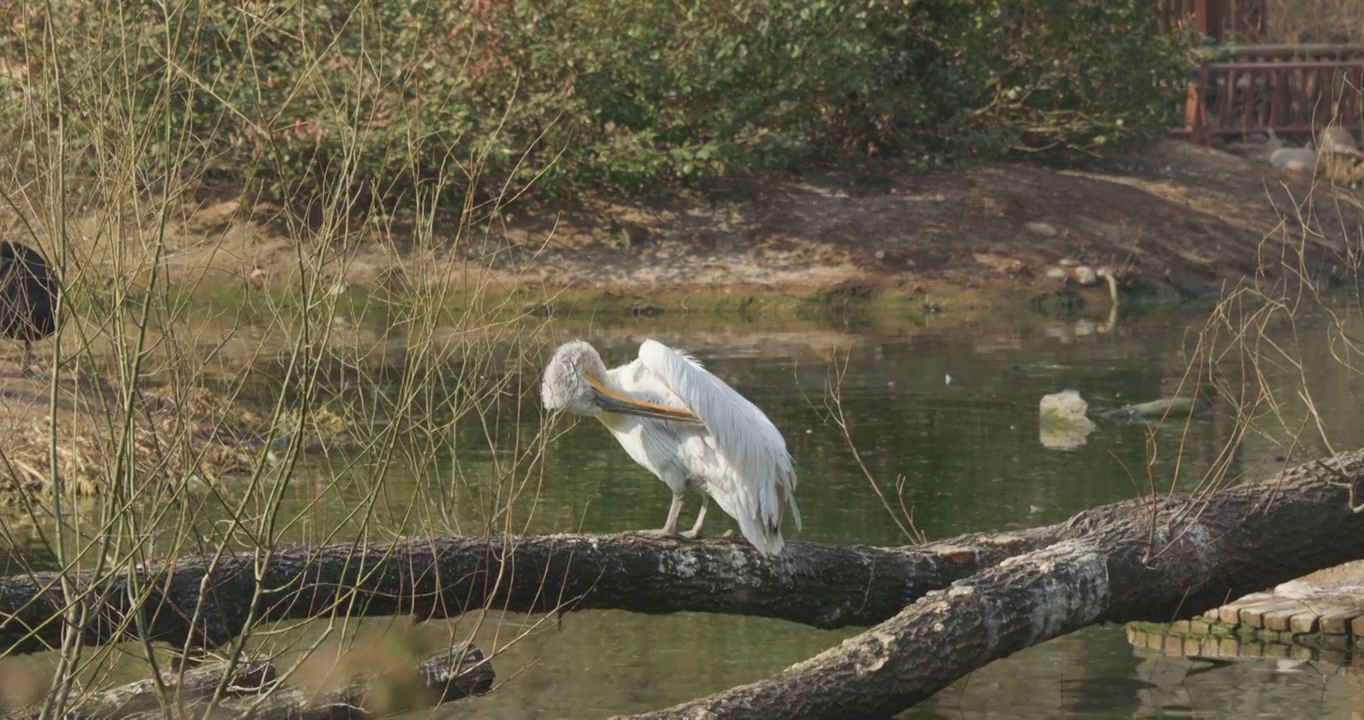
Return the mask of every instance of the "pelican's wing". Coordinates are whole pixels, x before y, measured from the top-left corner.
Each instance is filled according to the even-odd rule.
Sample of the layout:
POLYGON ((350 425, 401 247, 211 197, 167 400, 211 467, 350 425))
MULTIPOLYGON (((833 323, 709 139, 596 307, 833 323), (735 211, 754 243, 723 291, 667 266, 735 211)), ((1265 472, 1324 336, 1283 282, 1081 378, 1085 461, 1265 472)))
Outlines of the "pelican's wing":
POLYGON ((659 378, 704 424, 714 438, 718 449, 745 480, 744 498, 762 519, 776 527, 780 525, 783 501, 789 505, 796 527, 800 529, 801 519, 794 497, 797 481, 782 434, 760 409, 727 384, 707 371, 693 358, 656 341, 646 340, 640 347, 639 360, 644 367, 659 378))

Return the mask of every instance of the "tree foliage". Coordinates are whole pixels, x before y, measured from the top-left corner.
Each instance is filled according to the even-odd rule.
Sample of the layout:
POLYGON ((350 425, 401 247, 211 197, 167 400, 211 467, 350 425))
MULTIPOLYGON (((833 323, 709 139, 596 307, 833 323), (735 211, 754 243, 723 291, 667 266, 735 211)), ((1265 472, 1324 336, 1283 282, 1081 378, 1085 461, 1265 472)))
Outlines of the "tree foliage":
POLYGON ((67 131, 80 152, 106 152, 119 139, 157 159, 246 181, 279 198, 307 197, 326 183, 358 186, 381 195, 402 194, 430 182, 460 192, 475 175, 493 187, 555 191, 604 186, 635 189, 674 180, 875 155, 930 163, 1044 150, 1097 148, 1151 137, 1166 130, 1189 63, 1185 39, 1156 33, 1156 4, 1145 0, 692 0, 540 0, 436 2, 432 0, 274 2, 219 0, 185 3, 52 1, 61 11, 48 15, 40 5, 16 16, 0 38, 0 58, 9 70, 0 81, 0 105, 42 107, 46 112, 0 112, 12 148, 41 143, 60 94, 67 131))

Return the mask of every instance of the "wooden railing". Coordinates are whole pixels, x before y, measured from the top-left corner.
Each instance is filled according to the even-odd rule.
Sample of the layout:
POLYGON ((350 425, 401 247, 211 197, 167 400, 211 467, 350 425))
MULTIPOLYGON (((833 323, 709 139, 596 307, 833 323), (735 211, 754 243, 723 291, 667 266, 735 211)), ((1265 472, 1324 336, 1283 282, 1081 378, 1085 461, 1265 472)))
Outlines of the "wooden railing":
POLYGON ((1251 133, 1272 131, 1286 141, 1300 142, 1310 139, 1316 130, 1337 122, 1358 135, 1362 116, 1361 98, 1364 87, 1364 46, 1249 46, 1244 48, 1211 50, 1195 70, 1195 80, 1189 84, 1185 107, 1185 127, 1175 133, 1197 143, 1211 144, 1215 138, 1241 137, 1251 133))

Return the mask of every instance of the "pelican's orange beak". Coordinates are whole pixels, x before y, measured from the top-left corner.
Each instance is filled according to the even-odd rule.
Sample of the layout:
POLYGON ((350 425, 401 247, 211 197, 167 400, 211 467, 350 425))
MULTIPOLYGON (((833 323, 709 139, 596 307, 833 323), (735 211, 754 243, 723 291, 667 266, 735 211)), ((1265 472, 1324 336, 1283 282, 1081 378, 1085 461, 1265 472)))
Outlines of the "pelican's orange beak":
POLYGON ((597 402, 605 411, 622 414, 694 424, 703 424, 701 419, 691 412, 684 409, 638 400, 609 389, 595 377, 585 373, 583 377, 594 389, 597 402))

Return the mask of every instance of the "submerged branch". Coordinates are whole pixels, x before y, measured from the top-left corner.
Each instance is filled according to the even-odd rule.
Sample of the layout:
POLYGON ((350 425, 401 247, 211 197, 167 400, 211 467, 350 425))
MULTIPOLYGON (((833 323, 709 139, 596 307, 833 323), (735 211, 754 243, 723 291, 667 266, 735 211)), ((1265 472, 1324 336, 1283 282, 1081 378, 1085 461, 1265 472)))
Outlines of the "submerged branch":
POLYGON ((1239 486, 1207 497, 1142 498, 1085 511, 1068 522, 1067 540, 1011 559, 942 590, 932 592, 887 621, 811 659, 789 667, 777 676, 636 718, 795 718, 888 717, 913 705, 984 665, 1049 639, 1101 622, 1168 621, 1193 615, 1234 597, 1364 556, 1364 515, 1350 511, 1349 490, 1364 481, 1364 450, 1292 468, 1273 480, 1239 486))
MULTIPOLYGON (((153 679, 146 679, 98 692, 72 704, 63 717, 67 720, 103 720, 109 718, 125 718, 143 713, 160 713, 163 703, 163 694, 153 679)), ((190 706, 210 699, 229 671, 228 663, 223 662, 186 670, 182 677, 165 676, 164 700, 177 705, 190 706)), ((226 696, 231 697, 241 694, 257 695, 273 685, 277 678, 274 666, 267 660, 257 659, 240 663, 233 669, 226 696)), ((12 716, 13 720, 38 720, 41 716, 41 707, 35 707, 12 716)))
POLYGON ((488 692, 492 687, 495 677, 492 666, 479 648, 465 644, 432 655, 412 668, 404 668, 402 672, 372 673, 349 679, 338 687, 312 692, 296 687, 282 688, 262 698, 239 696, 223 703, 221 707, 229 717, 248 717, 258 720, 292 720, 296 718, 319 720, 334 718, 359 719, 384 716, 428 707, 488 692))
MULTIPOLYGON (((364 672, 325 681, 326 687, 305 688, 281 686, 274 665, 266 659, 251 660, 233 667, 231 680, 214 717, 249 717, 255 720, 279 720, 378 717, 406 710, 414 710, 489 692, 496 677, 493 668, 481 649, 466 642, 432 654, 414 665, 384 672, 364 672)), ((208 703, 229 671, 228 663, 224 662, 187 670, 180 681, 168 676, 165 695, 159 692, 153 680, 144 680, 96 693, 75 705, 64 717, 73 720, 151 720, 166 717, 205 717, 208 703)), ((17 718, 39 718, 38 708, 17 718)), ((339 664, 331 674, 344 674, 343 666, 339 664)))

